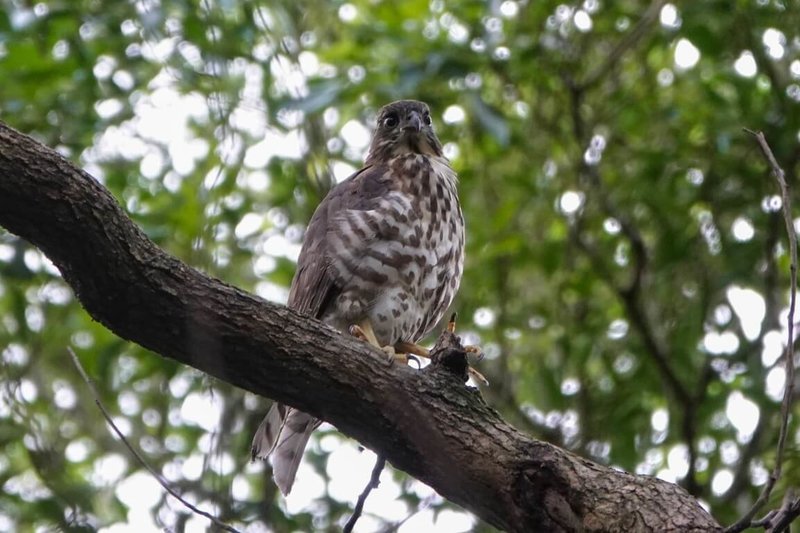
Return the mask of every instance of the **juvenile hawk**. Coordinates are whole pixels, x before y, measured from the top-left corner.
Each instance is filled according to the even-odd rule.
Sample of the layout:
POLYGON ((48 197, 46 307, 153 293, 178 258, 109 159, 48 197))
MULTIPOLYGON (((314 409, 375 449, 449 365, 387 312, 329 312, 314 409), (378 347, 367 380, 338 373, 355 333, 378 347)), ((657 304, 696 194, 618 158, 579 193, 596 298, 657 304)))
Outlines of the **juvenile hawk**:
MULTIPOLYGON (((414 352, 414 345, 438 323, 455 295, 462 277, 465 239, 464 222, 456 190, 457 176, 442 153, 442 146, 434 133, 428 105, 419 101, 401 100, 381 108, 364 167, 332 189, 315 211, 307 229, 288 300, 289 307, 319 319, 344 332, 353 331, 377 346, 392 348, 398 353, 414 352)), ((275 481, 284 495, 290 492, 304 448, 311 434, 321 421, 290 407, 275 403, 257 431, 252 443, 252 458, 267 458, 271 453, 275 481)))

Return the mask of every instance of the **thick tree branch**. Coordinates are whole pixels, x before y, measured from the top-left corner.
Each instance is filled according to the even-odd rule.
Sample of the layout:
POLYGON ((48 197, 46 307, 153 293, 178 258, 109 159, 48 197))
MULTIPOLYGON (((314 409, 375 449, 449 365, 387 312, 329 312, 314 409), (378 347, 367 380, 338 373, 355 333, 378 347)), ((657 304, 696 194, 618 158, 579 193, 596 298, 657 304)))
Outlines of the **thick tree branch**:
POLYGON ((484 401, 444 364, 431 365, 431 370, 419 371, 401 365, 387 366, 383 353, 286 308, 262 300, 197 271, 161 250, 136 227, 105 188, 52 150, 0 123, 0 225, 41 249, 60 270, 90 315, 120 336, 246 390, 289 404, 331 423, 402 469, 497 527, 512 531, 720 531, 719 525, 680 487, 657 479, 624 473, 580 458, 557 447, 531 439, 505 423, 484 401))

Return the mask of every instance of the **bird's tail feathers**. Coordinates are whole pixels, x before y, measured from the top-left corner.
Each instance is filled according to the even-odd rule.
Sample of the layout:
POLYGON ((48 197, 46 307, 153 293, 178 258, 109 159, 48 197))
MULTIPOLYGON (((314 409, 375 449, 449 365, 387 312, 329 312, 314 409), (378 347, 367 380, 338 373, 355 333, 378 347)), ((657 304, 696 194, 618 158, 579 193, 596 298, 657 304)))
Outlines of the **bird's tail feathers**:
POLYGON ((253 461, 257 458, 262 459, 272 456, 273 476, 277 485, 284 496, 288 495, 291 489, 305 448, 312 432, 322 423, 310 415, 279 403, 274 403, 269 412, 259 427, 254 437, 251 452, 253 461))
POLYGON ((259 426, 254 436, 251 447, 251 461, 258 459, 267 459, 274 449, 285 424, 288 412, 292 408, 274 401, 269 411, 259 426))

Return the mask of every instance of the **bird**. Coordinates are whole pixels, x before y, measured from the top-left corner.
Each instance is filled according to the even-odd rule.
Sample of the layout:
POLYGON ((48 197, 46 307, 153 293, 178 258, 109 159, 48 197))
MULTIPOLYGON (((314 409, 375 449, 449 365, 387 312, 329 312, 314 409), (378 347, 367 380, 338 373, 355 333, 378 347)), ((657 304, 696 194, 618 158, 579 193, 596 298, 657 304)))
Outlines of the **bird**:
MULTIPOLYGON (((344 333, 352 334, 387 352, 391 360, 407 360, 407 354, 426 355, 428 351, 416 344, 436 326, 452 302, 461 282, 464 264, 465 225, 457 191, 458 176, 443 153, 443 147, 435 133, 428 104, 414 100, 398 100, 381 108, 363 167, 331 189, 316 209, 306 229, 287 303, 290 308, 320 320, 344 333)), ((251 460, 272 458, 274 480, 284 497, 291 491, 300 461, 310 436, 322 421, 294 408, 275 402, 254 436, 251 449, 251 460)))

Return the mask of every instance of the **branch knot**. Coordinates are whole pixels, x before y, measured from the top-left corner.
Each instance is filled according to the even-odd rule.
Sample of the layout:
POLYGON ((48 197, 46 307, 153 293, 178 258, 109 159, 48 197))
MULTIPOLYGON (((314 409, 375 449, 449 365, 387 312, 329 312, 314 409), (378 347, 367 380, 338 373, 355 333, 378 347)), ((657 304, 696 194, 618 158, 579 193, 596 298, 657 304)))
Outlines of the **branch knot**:
POLYGON ((468 369, 469 365, 467 357, 467 353, 461 342, 460 338, 452 332, 446 329, 443 330, 430 353, 431 359, 431 367, 434 372, 441 369, 455 376, 462 382, 466 383, 469 377, 468 369))

